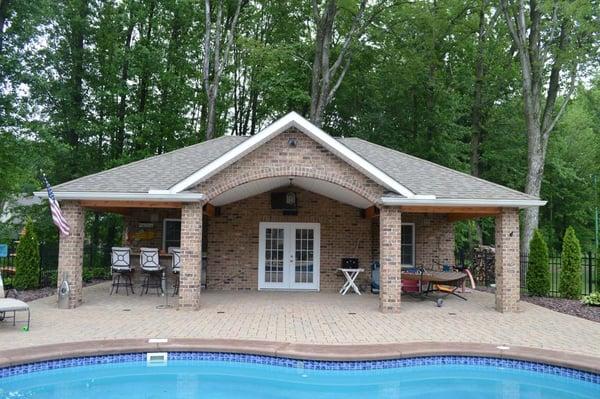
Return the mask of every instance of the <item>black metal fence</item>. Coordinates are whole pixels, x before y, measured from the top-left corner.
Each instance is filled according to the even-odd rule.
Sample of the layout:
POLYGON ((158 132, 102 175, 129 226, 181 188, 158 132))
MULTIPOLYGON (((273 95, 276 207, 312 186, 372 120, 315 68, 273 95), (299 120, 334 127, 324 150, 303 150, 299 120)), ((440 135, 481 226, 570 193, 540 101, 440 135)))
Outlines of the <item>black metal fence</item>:
MULTIPOLYGON (((581 265, 582 295, 588 295, 593 292, 600 290, 600 270, 598 269, 597 256, 592 252, 582 253, 581 265)), ((559 290, 560 272, 562 265, 561 254, 551 254, 549 258, 549 263, 551 278, 551 284, 550 295, 555 296, 559 296, 559 290)), ((528 264, 528 253, 522 253, 520 257, 520 274, 521 288, 525 290, 528 264)))
POLYGON ((0 257, 0 269, 5 269, 9 270, 13 268, 14 268, 15 251, 14 247, 10 246, 9 245, 8 250, 7 257, 0 257))
MULTIPOLYGON (((470 269, 478 285, 490 286, 491 284, 495 284, 495 254, 491 251, 475 251, 472 255, 470 259, 465 259, 464 255, 458 253, 457 258, 461 265, 467 265, 470 269)), ((582 253, 581 265, 582 295, 587 295, 593 292, 600 290, 600 268, 597 255, 592 252, 582 253)), ((560 272, 562 265, 561 255, 556 253, 549 256, 549 265, 551 277, 551 283, 550 296, 559 296, 560 272)), ((525 292, 528 264, 528 253, 521 253, 520 258, 520 281, 521 289, 525 292)))
MULTIPOLYGON (((87 243, 84 247, 83 272, 83 278, 87 281, 94 279, 110 278, 110 249, 100 245, 94 246, 87 243)), ((39 287, 45 287, 56 286, 58 265, 58 243, 52 243, 50 244, 41 244, 39 248, 40 260, 40 264, 39 287)), ((9 256, 5 258, 0 258, 0 269, 4 276, 10 276, 14 271, 14 264, 16 257, 12 248, 9 251, 9 256)))

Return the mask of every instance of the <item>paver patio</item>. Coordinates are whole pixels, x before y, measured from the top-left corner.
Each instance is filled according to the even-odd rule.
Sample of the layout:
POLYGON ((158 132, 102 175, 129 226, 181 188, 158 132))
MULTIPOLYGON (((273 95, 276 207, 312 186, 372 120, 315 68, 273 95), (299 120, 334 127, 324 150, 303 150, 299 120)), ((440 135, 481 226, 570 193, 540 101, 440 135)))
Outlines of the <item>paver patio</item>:
POLYGON ((165 297, 120 294, 109 296, 109 284, 103 283, 83 289, 85 302, 81 307, 70 310, 57 310, 55 297, 44 298, 30 303, 32 311, 32 326, 28 333, 8 323, 0 323, 0 341, 5 349, 56 343, 119 338, 221 338, 320 344, 359 344, 415 342, 419 341, 466 342, 515 345, 572 352, 600 357, 600 324, 559 313, 527 303, 520 303, 521 312, 501 314, 494 310, 494 295, 480 292, 467 293, 468 303, 456 298, 448 298, 442 308, 437 308, 432 301, 403 300, 401 314, 384 314, 378 311, 378 297, 370 294, 341 296, 336 293, 206 291, 202 293, 202 308, 198 311, 179 311, 175 309, 157 309, 157 305, 165 304, 165 297))

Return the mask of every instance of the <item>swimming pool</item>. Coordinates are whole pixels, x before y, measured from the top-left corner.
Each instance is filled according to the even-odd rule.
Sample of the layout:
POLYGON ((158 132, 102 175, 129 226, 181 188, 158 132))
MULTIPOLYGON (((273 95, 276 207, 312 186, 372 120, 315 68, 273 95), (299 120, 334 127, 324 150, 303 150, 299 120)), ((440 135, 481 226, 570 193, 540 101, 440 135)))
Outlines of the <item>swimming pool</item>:
POLYGON ((293 398, 427 398, 600 398, 600 375, 576 370, 528 362, 483 357, 437 356, 378 361, 339 362, 295 360, 275 357, 225 353, 172 352, 166 365, 147 365, 145 353, 137 353, 86 357, 34 363, 0 369, 0 398, 87 398, 91 399, 126 398, 293 398))

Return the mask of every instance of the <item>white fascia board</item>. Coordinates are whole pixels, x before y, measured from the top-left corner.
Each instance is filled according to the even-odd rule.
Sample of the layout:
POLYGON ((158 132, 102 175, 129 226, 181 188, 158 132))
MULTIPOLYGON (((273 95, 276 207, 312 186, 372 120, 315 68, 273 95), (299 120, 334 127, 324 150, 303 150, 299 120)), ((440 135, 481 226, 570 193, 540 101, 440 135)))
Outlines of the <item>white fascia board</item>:
POLYGON ((331 136, 295 112, 291 112, 222 156, 170 188, 170 192, 176 193, 184 190, 211 176, 239 159, 276 135, 292 127, 296 128, 344 160, 381 185, 406 197, 411 198, 415 196, 413 192, 399 183, 331 136))
POLYGON ((445 206, 468 207, 488 207, 492 206, 497 207, 511 207, 524 208, 544 206, 547 202, 543 200, 533 200, 487 199, 442 199, 412 198, 383 197, 379 200, 382 205, 397 206, 407 205, 422 206, 445 206))
MULTIPOLYGON (((190 202, 202 201, 206 198, 204 194, 198 193, 170 193, 164 192, 157 193, 152 191, 148 193, 133 193, 111 192, 55 192, 55 197, 60 200, 101 200, 124 201, 129 201, 133 200, 138 201, 150 201, 167 202, 171 201, 190 202)), ((41 198, 47 198, 47 191, 40 191, 38 192, 34 192, 34 195, 41 198)))

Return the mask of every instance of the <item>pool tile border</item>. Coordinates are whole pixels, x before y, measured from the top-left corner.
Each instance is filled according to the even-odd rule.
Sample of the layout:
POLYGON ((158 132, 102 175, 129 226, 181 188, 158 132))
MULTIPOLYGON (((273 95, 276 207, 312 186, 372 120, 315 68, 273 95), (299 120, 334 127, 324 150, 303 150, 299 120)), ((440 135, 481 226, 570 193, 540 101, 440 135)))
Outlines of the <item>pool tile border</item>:
MULTIPOLYGON (((398 359, 347 361, 308 360, 272 356, 226 352, 176 352, 169 352, 169 361, 185 360, 198 361, 219 361, 256 364, 313 370, 332 370, 339 371, 384 369, 439 365, 460 365, 498 367, 519 370, 529 371, 583 381, 600 385, 600 374, 569 368, 528 361, 482 356, 467 356, 445 355, 402 358, 398 359)), ((37 372, 74 367, 102 364, 111 364, 135 362, 146 363, 146 352, 137 353, 128 353, 77 357, 28 363, 19 365, 0 368, 0 379, 37 372)))

